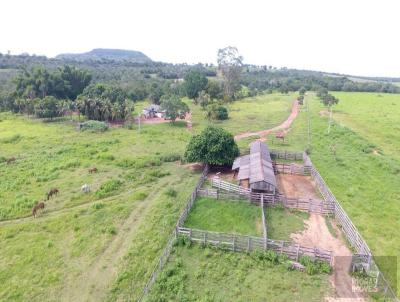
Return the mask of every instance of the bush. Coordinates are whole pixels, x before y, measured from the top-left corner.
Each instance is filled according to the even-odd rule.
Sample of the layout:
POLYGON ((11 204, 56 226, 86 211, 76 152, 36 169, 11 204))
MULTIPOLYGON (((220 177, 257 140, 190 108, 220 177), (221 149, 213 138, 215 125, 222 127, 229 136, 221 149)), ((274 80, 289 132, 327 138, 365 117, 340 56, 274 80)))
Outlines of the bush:
POLYGON ((83 131, 102 132, 106 131, 108 129, 108 125, 104 122, 98 121, 90 120, 80 124, 80 130, 83 131))
POLYGON ((123 183, 119 180, 109 180, 101 185, 99 189, 96 191, 95 196, 98 198, 103 198, 109 195, 113 192, 119 189, 122 184, 123 183))
POLYGON ((206 115, 208 119, 220 120, 224 120, 228 119, 228 111, 226 107, 214 103, 208 106, 207 107, 206 115))
POLYGON ((168 188, 168 189, 165 193, 167 196, 172 197, 176 197, 177 195, 177 191, 172 188, 168 188))

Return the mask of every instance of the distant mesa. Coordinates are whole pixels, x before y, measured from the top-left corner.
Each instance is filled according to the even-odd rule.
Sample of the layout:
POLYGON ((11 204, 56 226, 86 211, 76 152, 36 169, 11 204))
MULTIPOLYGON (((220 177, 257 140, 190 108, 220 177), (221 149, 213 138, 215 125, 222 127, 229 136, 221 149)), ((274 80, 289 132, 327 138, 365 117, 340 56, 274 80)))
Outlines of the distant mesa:
POLYGON ((127 61, 141 63, 153 62, 150 58, 141 52, 132 50, 112 49, 106 49, 99 48, 88 51, 90 52, 71 54, 73 53, 60 54, 55 57, 58 59, 70 59, 79 61, 90 60, 101 60, 103 59, 119 61, 127 61))

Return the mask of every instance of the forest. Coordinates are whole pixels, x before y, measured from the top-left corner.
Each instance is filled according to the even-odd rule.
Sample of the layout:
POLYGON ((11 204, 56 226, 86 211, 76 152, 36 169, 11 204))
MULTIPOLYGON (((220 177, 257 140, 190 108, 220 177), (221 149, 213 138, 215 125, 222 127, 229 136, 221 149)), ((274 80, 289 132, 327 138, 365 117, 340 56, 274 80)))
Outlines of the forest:
POLYGON ((36 116, 42 118, 54 118, 73 112, 85 115, 89 119, 108 121, 117 121, 126 120, 134 109, 134 102, 147 99, 156 104, 160 104, 162 97, 173 96, 180 98, 187 96, 206 110, 206 117, 220 119, 227 118, 223 105, 236 99, 277 91, 284 94, 296 91, 338 91, 396 93, 400 92, 400 87, 392 83, 400 80, 395 78, 360 78, 356 80, 348 76, 311 71, 243 64, 243 59, 234 46, 219 50, 217 58, 218 64, 172 64, 148 60, 144 61, 90 57, 59 56, 55 58, 23 54, 19 55, 0 54, 0 110, 36 116))

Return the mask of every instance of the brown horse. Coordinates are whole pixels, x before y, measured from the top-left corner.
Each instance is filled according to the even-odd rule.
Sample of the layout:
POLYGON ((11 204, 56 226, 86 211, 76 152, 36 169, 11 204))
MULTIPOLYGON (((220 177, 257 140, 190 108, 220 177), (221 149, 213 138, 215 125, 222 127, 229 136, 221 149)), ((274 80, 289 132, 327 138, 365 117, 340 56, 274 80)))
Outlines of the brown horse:
POLYGON ((47 194, 47 200, 49 200, 53 195, 57 195, 59 192, 60 191, 56 188, 54 188, 50 190, 47 194))
POLYGON ((45 206, 44 202, 38 202, 40 203, 36 203, 33 207, 32 210, 32 214, 35 219, 37 215, 37 213, 38 210, 42 210, 43 211, 45 207, 45 206))
POLYGON ((93 173, 97 173, 98 171, 99 170, 95 167, 94 167, 90 169, 89 168, 89 173, 92 174, 93 173))

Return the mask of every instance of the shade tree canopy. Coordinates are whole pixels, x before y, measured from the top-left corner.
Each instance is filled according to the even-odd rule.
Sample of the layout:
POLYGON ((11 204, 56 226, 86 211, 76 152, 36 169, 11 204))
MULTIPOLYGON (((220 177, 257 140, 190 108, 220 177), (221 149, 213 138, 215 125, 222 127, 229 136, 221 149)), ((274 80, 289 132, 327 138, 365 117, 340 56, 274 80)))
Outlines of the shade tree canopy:
POLYGON ((232 134, 221 128, 212 126, 208 126, 199 134, 192 137, 185 151, 185 157, 188 162, 200 162, 215 165, 230 165, 239 154, 239 150, 232 134))
POLYGON ((173 122, 179 117, 184 118, 187 112, 189 112, 189 108, 187 104, 182 101, 179 97, 180 96, 175 95, 171 94, 173 95, 163 95, 160 100, 162 109, 165 110, 165 116, 173 122))
POLYGON ((185 81, 184 87, 186 94, 189 98, 193 99, 197 98, 200 92, 205 89, 208 83, 208 81, 205 75, 198 70, 194 69, 189 71, 186 75, 184 79, 185 81))

